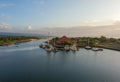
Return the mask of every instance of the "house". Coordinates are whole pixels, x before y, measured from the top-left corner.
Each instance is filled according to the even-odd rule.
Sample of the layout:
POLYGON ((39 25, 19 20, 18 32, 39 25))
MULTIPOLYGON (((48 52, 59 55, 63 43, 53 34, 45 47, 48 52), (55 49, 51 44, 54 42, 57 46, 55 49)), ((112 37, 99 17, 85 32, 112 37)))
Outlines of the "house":
POLYGON ((72 44, 72 40, 66 36, 62 36, 62 37, 57 39, 55 42, 54 44, 53 42, 53 46, 57 48, 57 49, 64 50, 64 47, 67 45, 71 45, 72 44))
POLYGON ((71 39, 65 36, 63 36, 56 41, 62 43, 67 42, 71 42, 71 39))

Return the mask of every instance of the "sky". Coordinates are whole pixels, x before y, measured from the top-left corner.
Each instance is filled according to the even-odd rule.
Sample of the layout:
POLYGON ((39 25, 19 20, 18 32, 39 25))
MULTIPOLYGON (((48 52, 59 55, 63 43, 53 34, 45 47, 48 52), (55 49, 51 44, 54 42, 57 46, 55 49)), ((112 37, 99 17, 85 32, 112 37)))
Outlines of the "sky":
POLYGON ((120 26, 119 28, 120 22, 120 4, 119 6, 120 0, 0 0, 0 32, 8 31, 9 32, 19 32, 38 33, 45 34, 47 32, 51 31, 52 35, 56 34, 60 35, 65 34, 71 36, 81 36, 79 35, 86 36, 90 35, 92 36, 97 34, 102 35, 107 35, 115 37, 120 37, 117 35, 120 35, 118 32, 120 31, 120 26), (111 30, 113 29, 118 29, 116 30, 111 30), (92 35, 91 33, 92 30, 92 35), (115 34, 112 33, 117 33, 115 34))

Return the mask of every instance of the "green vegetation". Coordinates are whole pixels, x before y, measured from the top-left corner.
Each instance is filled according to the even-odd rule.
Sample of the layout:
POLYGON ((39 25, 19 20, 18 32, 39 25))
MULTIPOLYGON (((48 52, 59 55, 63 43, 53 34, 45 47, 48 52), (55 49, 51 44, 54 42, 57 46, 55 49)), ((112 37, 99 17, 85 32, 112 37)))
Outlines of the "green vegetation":
POLYGON ((0 37, 0 46, 8 45, 18 43, 31 41, 31 39, 41 39, 39 37, 29 36, 4 36, 0 37))
POLYGON ((118 50, 120 51, 120 39, 114 38, 108 38, 104 36, 99 37, 101 38, 96 37, 92 38, 93 37, 82 37, 74 38, 77 42, 78 46, 83 47, 87 45, 88 45, 88 41, 89 41, 89 45, 93 47, 100 47, 109 49, 118 50))
POLYGON ((102 44, 109 44, 118 43, 119 44, 120 43, 120 39, 112 38, 108 38, 104 36, 99 37, 101 38, 94 37, 96 38, 86 37, 79 37, 74 39, 77 40, 78 45, 87 45, 87 44, 89 40, 89 45, 92 46, 96 46, 102 44))
POLYGON ((71 45, 74 44, 70 41, 66 41, 65 40, 64 45, 71 45))
MULTIPOLYGON (((98 47, 105 48, 109 49, 116 50, 120 51, 120 39, 114 38, 108 38, 104 36, 100 36, 102 37, 97 38, 99 37, 78 37, 74 38, 74 37, 69 39, 73 40, 71 41, 73 42, 69 44, 72 44, 76 42, 79 47, 84 47, 88 45, 92 47, 98 47)), ((58 39, 58 37, 54 39, 57 41, 58 39)), ((67 42, 66 44, 68 44, 67 42)))

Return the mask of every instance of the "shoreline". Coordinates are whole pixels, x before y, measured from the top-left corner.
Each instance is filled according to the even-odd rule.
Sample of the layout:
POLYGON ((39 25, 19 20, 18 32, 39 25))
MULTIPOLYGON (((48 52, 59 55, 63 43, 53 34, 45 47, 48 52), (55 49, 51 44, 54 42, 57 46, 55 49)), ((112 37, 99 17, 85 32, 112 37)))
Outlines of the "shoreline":
MULTIPOLYGON (((95 46, 91 46, 94 47, 106 49, 117 51, 120 51, 120 48, 113 47, 103 46, 105 45, 100 46, 102 45, 99 45, 95 46)), ((85 48, 85 46, 77 46, 80 48, 85 48)))
POLYGON ((9 42, 11 43, 5 42, 1 44, 0 45, 1 46, 7 46, 15 44, 16 45, 22 43, 33 41, 40 40, 38 39, 28 39, 24 40, 14 41, 9 42))
POLYGON ((120 51, 120 48, 116 48, 103 46, 98 46, 96 47, 107 49, 116 51, 120 51))
POLYGON ((54 43, 51 44, 57 43, 56 44, 58 43, 59 45, 60 43, 66 45, 71 45, 75 44, 80 48, 84 48, 88 45, 93 48, 94 47, 107 49, 111 50, 120 51, 120 39, 118 38, 119 39, 113 38, 108 38, 104 36, 98 37, 79 37, 73 38, 75 37, 71 38, 68 38, 70 37, 62 36, 64 37, 59 37, 61 38, 57 37, 52 39, 51 42, 55 41, 54 42, 54 43))
MULTIPOLYGON (((0 44, 0 46, 7 46, 15 44, 13 45, 15 45, 27 42, 39 40, 40 39, 28 39, 26 40, 22 40, 11 43, 8 43, 0 44)), ((120 51, 120 48, 116 48, 111 45, 111 46, 106 44, 105 46, 105 44, 103 45, 91 46, 93 47, 102 48, 116 51, 120 51), (107 45, 107 46, 106 47, 106 45, 107 45), (109 46, 111 47, 108 47, 109 46)), ((77 47, 81 48, 85 48, 85 46, 80 46, 80 45, 77 47)), ((114 45, 114 44, 113 43, 113 45, 114 45)))

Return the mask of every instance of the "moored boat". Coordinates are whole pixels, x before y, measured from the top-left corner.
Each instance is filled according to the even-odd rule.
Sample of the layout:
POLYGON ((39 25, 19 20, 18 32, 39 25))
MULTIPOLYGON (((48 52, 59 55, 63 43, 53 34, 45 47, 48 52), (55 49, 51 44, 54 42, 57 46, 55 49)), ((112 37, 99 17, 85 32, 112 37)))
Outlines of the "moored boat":
POLYGON ((89 50, 93 48, 89 46, 87 46, 86 45, 85 49, 89 50))
POLYGON ((55 47, 51 50, 55 53, 58 51, 56 47, 55 47))
POLYGON ((85 49, 89 50, 93 48, 90 46, 89 45, 89 40, 88 38, 87 42, 88 42, 86 47, 85 45, 85 49))
POLYGON ((73 51, 77 51, 78 50, 75 44, 69 48, 73 51))
POLYGON ((50 53, 52 50, 51 48, 46 48, 45 50, 50 53))
POLYGON ((69 45, 65 45, 64 49, 65 51, 69 51, 70 49, 69 45))
POLYGON ((41 48, 43 48, 43 44, 42 44, 38 46, 41 48))
POLYGON ((91 49, 94 51, 103 51, 103 49, 101 48, 97 48, 95 47, 91 49))

